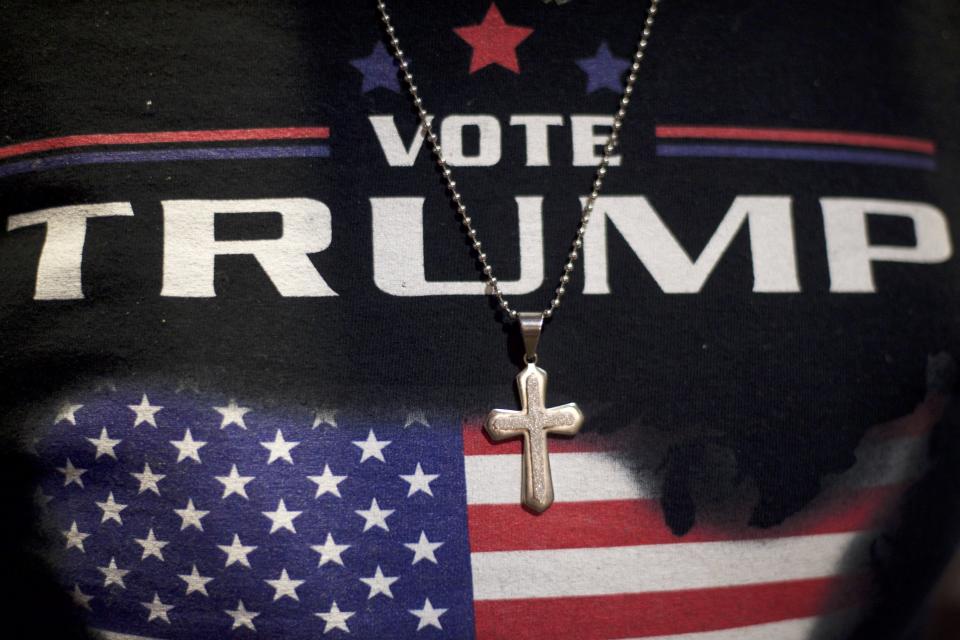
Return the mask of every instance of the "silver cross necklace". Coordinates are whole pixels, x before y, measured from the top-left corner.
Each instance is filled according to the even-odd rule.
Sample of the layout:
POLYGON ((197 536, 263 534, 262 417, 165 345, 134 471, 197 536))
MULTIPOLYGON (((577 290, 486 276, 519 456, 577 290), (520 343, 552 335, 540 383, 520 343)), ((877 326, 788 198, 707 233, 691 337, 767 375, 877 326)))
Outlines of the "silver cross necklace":
POLYGON ((434 158, 441 170, 448 191, 478 260, 483 266, 483 275, 489 294, 495 296, 506 318, 518 324, 525 346, 525 368, 515 377, 521 404, 520 411, 499 409, 490 410, 483 427, 491 439, 497 441, 519 437, 523 437, 521 500, 524 505, 535 512, 542 512, 553 503, 554 497, 547 443, 547 434, 574 435, 579 431, 584 421, 583 413, 575 403, 546 408, 547 373, 537 365, 537 347, 544 320, 553 316, 559 307, 582 247, 584 235, 609 166, 610 158, 619 140, 619 136, 658 8, 659 0, 651 0, 611 129, 595 173, 591 191, 582 209, 580 223, 553 297, 547 307, 538 312, 522 312, 515 310, 504 296, 489 259, 483 249, 474 225, 460 194, 422 101, 383 0, 377 0, 377 6, 394 56, 419 116, 422 134, 431 146, 434 158))

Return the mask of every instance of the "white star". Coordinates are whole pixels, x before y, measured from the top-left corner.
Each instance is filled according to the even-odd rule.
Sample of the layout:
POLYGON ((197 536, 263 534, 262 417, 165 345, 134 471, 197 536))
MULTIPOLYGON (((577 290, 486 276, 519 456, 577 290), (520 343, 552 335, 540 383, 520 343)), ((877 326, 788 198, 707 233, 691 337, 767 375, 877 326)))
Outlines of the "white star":
POLYGON ((244 415, 252 409, 238 406, 235 400, 231 399, 227 407, 214 407, 215 410, 222 414, 222 419, 220 427, 222 429, 231 424, 236 424, 243 429, 247 428, 244 419, 244 415))
POLYGON ((256 478, 253 476, 240 476, 236 464, 233 464, 228 476, 217 476, 214 478, 224 485, 224 491, 222 499, 226 499, 230 495, 235 494, 239 495, 246 499, 249 499, 245 489, 245 485, 256 478))
POLYGON ((421 531, 419 539, 416 543, 405 543, 403 545, 415 553, 411 564, 415 564, 421 560, 425 559, 438 564, 434 551, 444 544, 443 542, 431 542, 426 536, 424 531, 421 531))
POLYGON ((311 549, 321 554, 318 566, 322 566, 331 561, 341 566, 345 566, 341 556, 341 554, 352 545, 340 544, 335 543, 331 533, 328 532, 324 545, 312 545, 311 549))
POLYGON ((93 598, 93 596, 83 593, 76 582, 74 588, 71 594, 73 601, 79 606, 83 607, 89 611, 92 610, 89 603, 93 598))
POLYGON ((186 431, 183 439, 178 441, 170 441, 170 443, 177 448, 179 452, 176 462, 178 463, 188 458, 192 459, 199 463, 200 462, 199 449, 208 443, 205 441, 194 441, 189 427, 186 431))
POLYGON ((177 576, 187 583, 186 591, 186 595, 196 592, 203 594, 205 596, 209 596, 206 589, 206 584, 214 579, 211 577, 205 577, 200 575, 195 564, 193 564, 191 574, 180 574, 177 576))
POLYGON ((149 556, 156 556, 159 560, 164 561, 162 550, 169 542, 167 541, 158 540, 155 536, 153 528, 149 528, 148 535, 146 539, 135 539, 136 543, 143 547, 141 560, 145 560, 149 556))
POLYGON ((64 420, 68 420, 71 424, 76 425, 76 421, 75 412, 85 405, 79 404, 73 404, 69 402, 65 402, 59 408, 53 423, 56 424, 64 420))
POLYGON ((108 520, 113 520, 122 525, 122 520, 120 514, 120 512, 128 506, 124 504, 116 503, 112 492, 110 492, 105 502, 96 502, 97 506, 103 510, 101 522, 102 524, 108 520))
POLYGON ((181 509, 173 509, 182 520, 180 531, 184 531, 187 527, 192 526, 203 532, 201 519, 210 513, 209 511, 197 510, 194 505, 191 498, 188 498, 188 502, 185 508, 181 509))
POLYGON ((367 599, 371 599, 379 594, 383 594, 392 599, 393 595, 390 586, 400 578, 398 577, 390 577, 384 576, 381 567, 377 565, 374 576, 367 578, 359 578, 359 580, 371 588, 367 599))
POLYGON ((107 587, 112 584, 116 584, 123 588, 126 588, 122 578, 131 571, 120 569, 116 566, 115 557, 111 557, 109 564, 105 567, 97 567, 105 576, 103 587, 107 587))
POLYGON ((117 439, 111 439, 108 434, 105 426, 101 431, 99 438, 85 438, 96 447, 95 461, 102 455, 108 455, 116 460, 117 458, 113 448, 123 440, 117 439))
POLYGON ((277 429, 274 442, 260 442, 262 446, 270 451, 267 463, 268 465, 278 459, 283 459, 292 464, 294 463, 290 454, 291 449, 298 445, 300 442, 289 442, 284 440, 281 430, 277 429))
POLYGON ((417 632, 427 626, 432 626, 442 630, 439 618, 448 610, 445 608, 434 608, 427 597, 422 609, 408 610, 411 614, 419 618, 417 632))
POLYGON ((424 411, 420 410, 418 411, 414 411, 408 412, 404 424, 404 429, 418 423, 429 428, 430 424, 425 417, 424 411))
POLYGON ((141 602, 141 604, 149 610, 149 613, 147 623, 157 618, 169 624, 168 612, 175 606, 165 604, 160 600, 158 594, 155 592, 153 600, 150 602, 141 602))
POLYGON ((308 476, 308 479, 317 484, 317 489, 315 497, 317 498, 326 493, 330 493, 338 497, 342 497, 338 487, 339 483, 346 479, 349 476, 343 475, 344 476, 333 475, 328 465, 326 463, 321 476, 308 476))
POLYGON ((347 620, 355 614, 355 612, 349 612, 341 611, 334 600, 328 612, 317 612, 316 615, 325 621, 324 634, 333 629, 339 629, 349 633, 349 629, 346 623, 347 620))
POLYGON ((160 494, 158 482, 167 476, 164 474, 154 474, 149 464, 145 463, 143 473, 131 472, 131 475, 139 480, 140 484, 138 491, 138 495, 148 490, 152 491, 159 496, 160 494))
POLYGON ((315 409, 314 418, 312 425, 313 430, 317 428, 321 425, 325 423, 333 427, 337 427, 336 412, 330 409, 321 409, 315 409))
POLYGON ((407 496, 410 497, 419 491, 421 491, 433 497, 430 483, 439 477, 439 474, 425 474, 422 469, 418 461, 414 473, 410 475, 400 475, 400 477, 410 485, 407 496))
POLYGON ((34 492, 34 504, 41 510, 45 511, 50 501, 52 501, 54 497, 44 493, 41 486, 37 486, 34 492))
POLYGON ((373 498, 369 510, 357 510, 354 512, 365 519, 365 524, 363 530, 365 532, 375 526, 379 527, 386 531, 390 531, 386 522, 386 518, 393 514, 395 510, 382 510, 379 506, 376 499, 373 498))
POLYGON ((76 521, 74 520, 69 530, 60 532, 66 537, 66 549, 69 549, 74 546, 82 552, 85 552, 83 541, 91 534, 87 533, 83 533, 79 531, 76 521))
POLYGON ((67 458, 65 467, 60 467, 56 469, 65 475, 64 486, 67 486, 72 483, 75 483, 82 488, 85 488, 81 477, 88 469, 78 468, 74 466, 69 458, 67 458))
POLYGON ((175 393, 179 394, 187 390, 191 391, 195 394, 199 393, 199 388, 197 383, 195 380, 187 378, 180 378, 177 382, 177 386, 175 390, 175 393))
POLYGON ((352 443, 361 449, 362 453, 360 461, 362 463, 371 457, 386 462, 382 450, 392 442, 390 441, 379 441, 371 428, 365 441, 353 441, 352 443))
POLYGON ((281 571, 280 577, 274 580, 265 580, 270 586, 274 588, 275 592, 273 599, 275 601, 285 596, 292 598, 293 600, 300 601, 295 589, 305 582, 305 580, 294 580, 290 579, 285 568, 281 571))
POLYGON ((257 546, 245 546, 241 544, 238 534, 234 534, 233 540, 231 545, 216 545, 227 554, 225 565, 227 567, 236 562, 248 568, 252 568, 246 555, 257 549, 257 546))
POLYGON ((252 620, 260 614, 258 612, 248 611, 245 608, 242 600, 238 600, 238 607, 234 610, 225 610, 225 612, 233 618, 233 622, 231 630, 243 626, 247 627, 251 630, 256 631, 252 620))
POLYGON ((276 511, 261 512, 272 521, 270 532, 271 534, 282 528, 290 531, 296 533, 293 520, 300 515, 303 511, 287 511, 284 501, 281 497, 276 511))
POLYGON ((103 380, 98 382, 95 388, 95 391, 98 392, 105 390, 112 392, 116 392, 116 386, 114 382, 110 380, 103 380))
POLYGON ((129 409, 135 412, 135 421, 133 426, 136 427, 143 423, 146 423, 156 428, 157 426, 155 414, 163 408, 162 406, 151 405, 145 392, 142 397, 141 402, 137 405, 128 405, 129 409))

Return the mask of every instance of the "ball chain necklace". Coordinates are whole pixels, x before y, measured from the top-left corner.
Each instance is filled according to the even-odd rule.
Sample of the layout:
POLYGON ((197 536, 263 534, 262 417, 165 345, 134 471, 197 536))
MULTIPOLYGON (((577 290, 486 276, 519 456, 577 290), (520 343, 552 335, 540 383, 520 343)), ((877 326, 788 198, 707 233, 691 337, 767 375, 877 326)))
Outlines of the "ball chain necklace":
POLYGON ((575 403, 546 408, 547 372, 537 366, 537 347, 544 320, 553 316, 559 307, 582 247, 584 235, 609 166, 610 157, 617 145, 621 128, 648 42, 660 0, 651 0, 611 129, 595 173, 591 192, 582 209, 580 223, 553 297, 547 307, 537 312, 519 312, 513 308, 505 297, 473 224, 431 123, 383 0, 376 1, 391 48, 419 116, 422 134, 431 147, 463 226, 482 269, 488 292, 495 297, 507 318, 519 326, 525 347, 525 368, 515 377, 521 404, 520 411, 499 409, 490 410, 483 427, 491 439, 497 441, 519 437, 523 437, 521 500, 524 505, 535 512, 542 512, 552 504, 554 498, 547 444, 547 434, 574 435, 579 431, 584 421, 583 413, 575 403))

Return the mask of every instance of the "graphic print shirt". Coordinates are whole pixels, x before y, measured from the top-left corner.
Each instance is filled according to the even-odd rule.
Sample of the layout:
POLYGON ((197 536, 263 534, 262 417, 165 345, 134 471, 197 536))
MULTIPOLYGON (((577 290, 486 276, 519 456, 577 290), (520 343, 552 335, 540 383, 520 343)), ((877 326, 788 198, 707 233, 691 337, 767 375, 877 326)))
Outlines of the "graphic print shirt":
MULTIPOLYGON (((958 12, 950 3, 662 3, 619 139, 561 306, 545 325, 537 364, 548 373, 547 407, 576 401, 587 418, 576 438, 548 437, 556 502, 541 515, 520 506, 522 439, 493 443, 481 429, 487 411, 520 408, 514 380, 524 365, 521 338, 490 296, 393 58, 374 3, 3 2, 0 134, 0 383, 7 541, 0 547, 10 592, 0 600, 1 619, 14 635, 125 638, 671 638, 910 638, 921 628, 924 600, 951 555, 958 533, 958 424, 953 404, 958 336, 958 12)), ((387 4, 420 94, 504 294, 519 311, 542 309, 554 295, 646 15, 643 3, 401 0, 387 4)))

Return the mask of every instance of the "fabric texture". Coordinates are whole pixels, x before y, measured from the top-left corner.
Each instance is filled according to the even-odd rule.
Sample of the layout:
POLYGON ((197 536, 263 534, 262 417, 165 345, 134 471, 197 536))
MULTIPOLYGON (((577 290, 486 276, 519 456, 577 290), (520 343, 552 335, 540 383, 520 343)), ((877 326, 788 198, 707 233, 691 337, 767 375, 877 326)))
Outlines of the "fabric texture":
MULTIPOLYGON (((578 403, 587 418, 578 437, 549 439, 557 502, 539 517, 519 506, 520 442, 491 443, 480 429, 487 410, 518 408, 513 379, 522 365, 522 340, 489 296, 391 56, 374 3, 0 2, 0 213, 0 414, 7 523, 1 559, 14 593, 0 600, 5 626, 33 635, 192 638, 214 635, 495 638, 909 638, 921 631, 925 598, 957 545, 960 454, 955 406, 960 280, 957 267, 960 13, 951 2, 795 3, 665 1, 660 8, 621 136, 563 303, 544 328, 538 364, 549 372, 548 404, 578 403)), ((520 310, 542 309, 554 295, 647 6, 598 0, 439 3, 405 0, 387 3, 404 50, 473 221, 511 303, 520 310)))

